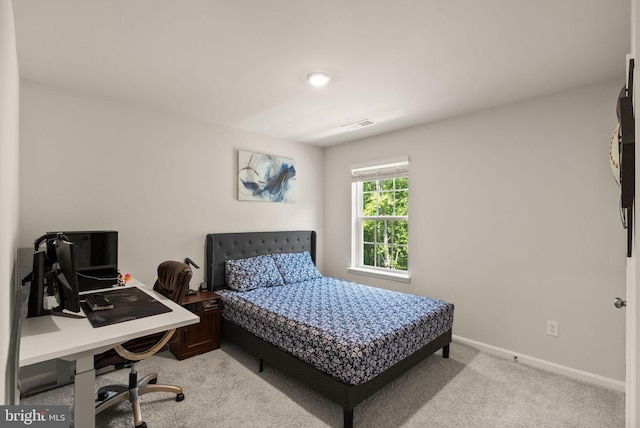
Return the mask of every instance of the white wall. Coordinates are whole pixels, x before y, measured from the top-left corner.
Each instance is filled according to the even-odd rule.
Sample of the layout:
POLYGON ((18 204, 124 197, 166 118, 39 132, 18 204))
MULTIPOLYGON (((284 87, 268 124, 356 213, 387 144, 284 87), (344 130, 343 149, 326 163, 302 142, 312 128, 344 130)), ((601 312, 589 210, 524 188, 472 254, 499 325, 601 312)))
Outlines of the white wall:
POLYGON ((9 390, 14 384, 8 380, 13 376, 13 362, 8 360, 8 355, 12 310, 12 291, 15 280, 18 234, 18 145, 19 79, 12 5, 11 0, 0 0, 0 95, 0 155, 0 238, 0 298, 0 385, 5 385, 0 390, 0 404, 12 404, 13 391, 9 390))
MULTIPOLYGON (((325 152, 325 274, 394 289, 445 299, 455 304, 454 334, 462 337, 616 380, 625 379, 625 334, 624 311, 614 309, 613 297, 625 295, 625 235, 617 212, 619 193, 608 165, 608 147, 616 122, 615 105, 623 80, 618 80, 433 124, 416 127, 330 148, 325 152), (346 274, 350 257, 350 164, 402 154, 410 155, 410 285, 346 274), (546 320, 559 321, 559 338, 545 335, 546 320)), ((625 61, 621 58, 621 77, 625 61)))
MULTIPOLYGON (((295 229, 316 229, 319 234, 319 266, 325 274, 448 300, 456 304, 456 335, 614 379, 624 380, 624 312, 613 309, 612 298, 624 294, 624 234, 618 216, 618 193, 607 164, 608 144, 616 121, 614 107, 622 80, 380 136, 323 150, 174 117, 27 82, 21 84, 20 203, 20 246, 29 246, 36 237, 48 230, 113 228, 120 231, 120 266, 145 282, 153 282, 158 262, 188 256, 203 263, 204 235, 209 232, 295 229), (350 164, 401 154, 411 156, 411 285, 346 274, 350 244, 350 164), (298 200, 294 205, 238 202, 236 196, 236 149, 253 150, 295 158, 298 166, 298 200), (545 335, 546 319, 560 322, 560 338, 545 335)), ((196 271, 192 286, 202 281, 202 270, 196 271)))
POLYGON ((144 282, 153 283, 157 266, 163 260, 191 258, 202 267, 195 271, 191 285, 195 288, 203 279, 205 234, 212 232, 231 232, 265 230, 312 229, 322 235, 322 152, 319 148, 272 139, 203 123, 171 117, 151 111, 62 91, 23 80, 21 87, 20 200, 20 246, 28 246, 45 231, 61 230, 115 229, 119 231, 119 264, 122 271, 129 272, 144 282), (296 162, 297 200, 294 204, 238 202, 236 195, 237 149, 255 151, 293 158, 296 162))

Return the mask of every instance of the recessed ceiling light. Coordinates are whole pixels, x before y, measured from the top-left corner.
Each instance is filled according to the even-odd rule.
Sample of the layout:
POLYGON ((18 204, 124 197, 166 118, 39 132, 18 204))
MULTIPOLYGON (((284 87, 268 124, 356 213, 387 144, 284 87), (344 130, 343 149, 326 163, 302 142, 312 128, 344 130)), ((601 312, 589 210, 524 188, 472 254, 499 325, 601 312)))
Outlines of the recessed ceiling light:
POLYGON ((313 72, 307 75, 307 79, 312 86, 319 87, 325 86, 329 81, 331 77, 326 73, 322 72, 313 72))

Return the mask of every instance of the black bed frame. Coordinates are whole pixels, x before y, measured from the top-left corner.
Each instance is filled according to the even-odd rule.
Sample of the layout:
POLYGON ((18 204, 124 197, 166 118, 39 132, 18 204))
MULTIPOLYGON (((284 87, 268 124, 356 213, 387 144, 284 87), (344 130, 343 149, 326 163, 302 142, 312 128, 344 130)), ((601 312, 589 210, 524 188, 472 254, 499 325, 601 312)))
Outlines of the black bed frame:
MULTIPOLYGON (((263 370, 265 361, 280 371, 293 377, 339 405, 343 408, 344 428, 353 427, 353 408, 430 355, 442 348, 444 358, 448 358, 452 333, 450 329, 417 351, 367 382, 357 385, 352 385, 342 382, 275 346, 259 338, 236 324, 222 319, 222 334, 261 359, 259 370, 263 370)), ((251 257, 264 254, 309 251, 315 264, 316 258, 316 231, 279 231, 277 232, 256 232, 207 234, 206 239, 206 273, 207 289, 212 290, 227 288, 225 279, 224 264, 225 260, 251 257)))

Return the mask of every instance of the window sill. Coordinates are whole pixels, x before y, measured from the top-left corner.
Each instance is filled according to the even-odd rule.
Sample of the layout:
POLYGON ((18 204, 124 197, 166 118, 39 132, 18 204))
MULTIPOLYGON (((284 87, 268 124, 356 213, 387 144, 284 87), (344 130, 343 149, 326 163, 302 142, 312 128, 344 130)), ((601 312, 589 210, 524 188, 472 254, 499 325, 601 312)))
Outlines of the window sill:
POLYGON ((408 272, 406 273, 402 273, 389 271, 385 271, 377 269, 370 269, 358 267, 348 267, 347 269, 348 273, 367 276, 377 278, 395 281, 405 283, 411 283, 411 278, 408 272))

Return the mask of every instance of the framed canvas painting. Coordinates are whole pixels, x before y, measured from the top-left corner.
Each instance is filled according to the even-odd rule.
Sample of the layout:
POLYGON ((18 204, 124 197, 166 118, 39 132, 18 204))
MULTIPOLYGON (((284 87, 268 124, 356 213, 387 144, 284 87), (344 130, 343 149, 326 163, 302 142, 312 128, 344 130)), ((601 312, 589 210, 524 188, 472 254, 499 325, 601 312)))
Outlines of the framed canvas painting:
POLYGON ((295 202, 295 185, 296 171, 293 159, 252 152, 238 150, 238 200, 245 201, 283 202, 290 203, 295 202))

